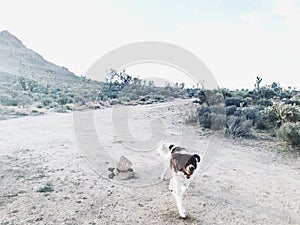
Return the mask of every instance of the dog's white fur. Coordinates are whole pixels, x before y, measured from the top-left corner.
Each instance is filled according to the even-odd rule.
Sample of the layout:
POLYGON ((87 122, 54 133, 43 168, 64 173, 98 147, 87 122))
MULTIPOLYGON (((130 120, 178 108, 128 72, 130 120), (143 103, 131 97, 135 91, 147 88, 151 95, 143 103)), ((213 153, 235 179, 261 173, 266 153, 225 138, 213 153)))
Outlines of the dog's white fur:
MULTIPOLYGON (((189 180, 188 180, 182 172, 176 172, 172 170, 172 176, 170 180, 169 189, 172 193, 176 200, 177 205, 179 212, 179 213, 182 218, 186 218, 186 213, 183 202, 183 196, 187 191, 191 180, 194 179, 195 175, 198 170, 199 166, 198 165, 196 169, 189 180)), ((162 173, 160 177, 160 179, 164 180, 167 169, 170 168, 170 160, 172 154, 168 144, 162 144, 157 150, 160 155, 164 158, 164 168, 162 173)), ((188 153, 185 149, 181 148, 182 153, 188 153)))

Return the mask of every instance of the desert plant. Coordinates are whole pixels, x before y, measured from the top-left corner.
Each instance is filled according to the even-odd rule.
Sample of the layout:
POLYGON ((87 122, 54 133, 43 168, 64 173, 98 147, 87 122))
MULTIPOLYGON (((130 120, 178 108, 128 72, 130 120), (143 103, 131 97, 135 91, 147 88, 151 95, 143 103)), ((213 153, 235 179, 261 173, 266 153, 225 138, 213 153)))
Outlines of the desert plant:
POLYGON ((225 105, 228 106, 234 105, 238 107, 246 107, 248 105, 247 101, 241 98, 231 97, 227 97, 225 100, 225 105))
POLYGON ((227 120, 225 133, 230 136, 237 137, 251 137, 253 136, 252 131, 252 122, 251 120, 247 120, 245 116, 238 117, 236 116, 230 116, 227 120))
POLYGON ((199 119, 197 111, 195 108, 190 108, 190 110, 186 112, 185 117, 185 123, 188 124, 197 124, 199 121, 199 119))
POLYGON ((225 114, 221 114, 211 113, 211 117, 210 115, 211 121, 211 125, 210 129, 215 130, 221 130, 226 127, 226 116, 225 114))
POLYGON ((73 103, 74 100, 72 100, 74 99, 68 96, 62 96, 64 97, 60 97, 57 102, 59 103, 57 104, 64 105, 69 103, 73 103))
POLYGON ((42 104, 45 106, 47 106, 51 104, 52 103, 52 99, 48 97, 49 98, 45 98, 42 100, 42 104))
POLYGON ((202 127, 211 129, 215 130, 219 130, 225 127, 226 121, 226 112, 224 107, 220 106, 209 106, 211 107, 205 106, 201 106, 203 107, 198 108, 197 112, 198 112, 199 123, 202 127))
POLYGON ((300 122, 292 123, 293 122, 288 122, 284 124, 283 124, 279 130, 277 135, 289 144, 292 145, 293 148, 298 148, 296 149, 300 150, 300 122))
POLYGON ((296 122, 300 121, 300 106, 285 104, 281 102, 276 102, 271 106, 267 107, 264 112, 269 118, 271 122, 275 124, 277 127, 281 127, 285 122, 296 122))
POLYGON ((274 105, 272 104, 274 103, 270 100, 263 98, 258 100, 257 100, 256 104, 259 105, 266 106, 266 107, 274 105))
POLYGON ((235 111, 236 113, 237 107, 234 105, 230 105, 232 106, 228 106, 224 109, 226 110, 226 115, 229 116, 234 115, 235 111))

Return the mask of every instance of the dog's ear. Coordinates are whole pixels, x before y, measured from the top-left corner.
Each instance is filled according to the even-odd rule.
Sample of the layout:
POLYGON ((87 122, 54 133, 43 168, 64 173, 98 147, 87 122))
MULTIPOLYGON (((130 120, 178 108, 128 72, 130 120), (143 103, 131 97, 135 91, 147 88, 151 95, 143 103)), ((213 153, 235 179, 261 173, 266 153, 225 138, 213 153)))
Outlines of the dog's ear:
POLYGON ((196 158, 197 162, 200 162, 201 160, 200 156, 197 154, 192 155, 196 158))
POLYGON ((172 150, 172 148, 176 145, 171 144, 169 147, 170 150, 172 150))

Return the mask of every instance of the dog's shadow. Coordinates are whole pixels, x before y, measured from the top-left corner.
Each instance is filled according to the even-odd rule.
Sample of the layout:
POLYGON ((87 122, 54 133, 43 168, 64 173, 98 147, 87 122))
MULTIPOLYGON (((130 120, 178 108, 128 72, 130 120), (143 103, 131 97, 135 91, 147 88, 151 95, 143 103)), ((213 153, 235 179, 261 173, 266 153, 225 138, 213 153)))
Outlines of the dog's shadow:
POLYGON ((195 217, 194 215, 190 215, 188 214, 186 218, 181 218, 179 215, 177 210, 173 210, 173 211, 170 210, 162 215, 162 217, 167 224, 171 224, 186 225, 195 224, 200 225, 204 224, 200 221, 199 222, 199 218, 195 217))

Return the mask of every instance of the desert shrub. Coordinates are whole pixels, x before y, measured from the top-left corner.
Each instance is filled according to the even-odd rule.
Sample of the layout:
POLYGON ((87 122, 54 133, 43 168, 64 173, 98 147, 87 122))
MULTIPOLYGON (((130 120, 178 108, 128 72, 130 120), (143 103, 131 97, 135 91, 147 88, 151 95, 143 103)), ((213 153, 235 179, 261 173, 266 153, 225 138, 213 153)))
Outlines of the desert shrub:
POLYGON ((56 107, 56 112, 61 113, 67 113, 68 112, 66 107, 62 105, 60 105, 57 109, 56 107))
POLYGON ((269 130, 274 127, 274 126, 269 119, 269 117, 260 111, 257 115, 254 121, 254 125, 256 129, 263 130, 269 130))
POLYGON ((209 113, 222 114, 226 115, 226 111, 225 107, 219 106, 203 106, 197 109, 199 117, 203 114, 205 113, 209 113))
POLYGON ((246 97, 245 100, 247 101, 248 105, 253 105, 254 104, 254 100, 250 97, 246 97))
MULTIPOLYGON (((224 97, 222 93, 218 93, 218 92, 213 94, 207 97, 209 98, 207 99, 210 106, 215 105, 225 104, 224 103, 224 97)), ((207 93, 206 95, 208 95, 207 93)))
POLYGON ((117 105, 122 103, 120 99, 112 99, 109 101, 110 105, 117 105))
POLYGON ((285 102, 287 104, 300 106, 300 101, 296 100, 289 100, 285 102))
POLYGON ((277 135, 293 147, 298 149, 299 151, 300 147, 300 122, 293 123, 289 122, 283 124, 279 130, 277 135))
POLYGON ((253 106, 255 107, 250 107, 240 108, 235 111, 234 115, 238 117, 245 117, 247 120, 252 121, 252 126, 253 126, 258 129, 263 130, 267 130, 273 127, 273 126, 267 115, 264 112, 265 107, 261 106, 253 106))
POLYGON ((249 90, 245 89, 243 89, 239 90, 231 91, 232 95, 231 93, 231 97, 233 97, 243 99, 247 97, 249 93, 249 90))
POLYGON ((216 130, 218 130, 224 128, 226 123, 226 115, 225 108, 221 106, 211 106, 209 107, 202 107, 198 108, 197 112, 198 112, 199 123, 202 127, 211 129, 216 130))
POLYGON ((211 128, 211 113, 210 111, 206 111, 202 110, 201 114, 199 114, 199 122, 200 126, 201 126, 205 128, 211 128))
POLYGON ((18 106, 20 101, 20 100, 17 95, 12 96, 9 94, 3 94, 1 95, 0 96, 0 104, 4 105, 5 106, 18 106))
POLYGON ((237 137, 251 137, 253 136, 252 131, 252 122, 251 120, 247 120, 245 116, 238 117, 234 116, 230 116, 227 120, 225 133, 230 136, 237 137))
POLYGON ((225 114, 221 114, 211 113, 210 117, 211 121, 211 125, 210 129, 215 130, 220 130, 224 128, 225 128, 226 124, 226 116, 225 114))
POLYGON ((43 99, 42 100, 42 104, 45 106, 47 106, 51 104, 52 103, 52 99, 50 98, 45 98, 43 99))
POLYGON ((256 104, 259 105, 265 106, 266 107, 274 105, 272 104, 274 103, 270 100, 264 98, 262 99, 257 100, 256 104))
POLYGON ((36 109, 34 109, 30 111, 32 112, 30 113, 37 114, 35 115, 39 114, 43 114, 45 113, 36 109))
POLYGON ((232 106, 227 106, 226 109, 226 115, 229 116, 234 115, 235 111, 236 113, 237 107, 234 105, 230 105, 232 106))
POLYGON ((73 98, 72 98, 68 96, 65 96, 58 98, 57 102, 59 103, 57 104, 64 105, 69 103, 73 103, 74 102, 73 98))
POLYGON ((300 108, 299 106, 286 104, 279 102, 281 103, 276 102, 278 103, 275 103, 271 106, 267 107, 264 112, 268 117, 270 121, 276 125, 278 127, 279 127, 286 122, 299 122, 300 120, 300 108))
POLYGON ((167 100, 162 96, 158 95, 153 95, 152 98, 158 101, 163 102, 167 100))
POLYGON ((211 112, 211 113, 220 114, 226 115, 226 111, 225 107, 221 106, 211 106, 209 107, 211 112))
POLYGON ((257 115, 259 112, 259 110, 257 108, 251 107, 252 108, 248 107, 246 108, 240 109, 241 113, 241 114, 245 116, 247 120, 252 120, 254 121, 256 119, 257 115))
POLYGON ((228 106, 234 105, 238 107, 246 107, 248 105, 247 101, 241 98, 231 97, 229 97, 225 99, 225 105, 228 106))
POLYGON ((127 101, 136 100, 140 97, 135 94, 131 93, 124 93, 118 98, 121 98, 122 101, 127 101))
POLYGON ((196 124, 200 121, 199 120, 198 114, 196 109, 192 108, 190 108, 190 110, 186 112, 185 117, 185 123, 188 124, 196 124))

